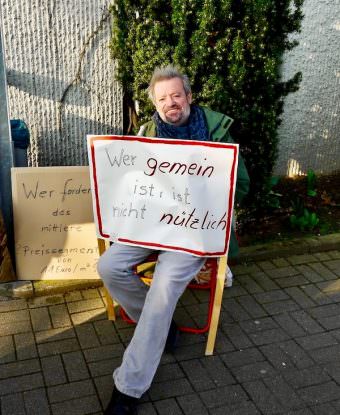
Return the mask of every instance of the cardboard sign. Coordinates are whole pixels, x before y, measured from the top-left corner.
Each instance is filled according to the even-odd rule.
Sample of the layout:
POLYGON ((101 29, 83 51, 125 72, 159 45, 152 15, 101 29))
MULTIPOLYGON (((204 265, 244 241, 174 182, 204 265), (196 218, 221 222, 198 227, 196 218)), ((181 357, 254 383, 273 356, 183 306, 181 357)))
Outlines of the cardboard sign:
POLYGON ((99 255, 92 209, 89 171, 88 167, 40 167, 36 168, 12 168, 12 189, 14 220, 16 263, 17 277, 22 280, 51 279, 90 279, 99 278, 96 272, 96 265, 99 255))
POLYGON ((88 143, 94 211, 98 237, 124 244, 135 245, 157 249, 180 251, 199 256, 221 256, 227 253, 231 225, 238 155, 238 145, 221 143, 139 137, 115 136, 88 136, 88 143))

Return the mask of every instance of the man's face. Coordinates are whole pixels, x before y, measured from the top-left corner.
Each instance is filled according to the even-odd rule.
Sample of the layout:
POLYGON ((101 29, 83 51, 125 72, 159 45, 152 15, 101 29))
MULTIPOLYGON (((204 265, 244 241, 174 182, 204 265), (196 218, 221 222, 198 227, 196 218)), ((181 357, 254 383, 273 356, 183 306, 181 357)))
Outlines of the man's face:
POLYGON ((192 94, 190 93, 186 95, 183 85, 182 79, 176 77, 171 79, 162 80, 156 83, 154 87, 154 103, 157 111, 163 121, 176 126, 180 126, 186 123, 190 114, 190 105, 192 101, 192 94))

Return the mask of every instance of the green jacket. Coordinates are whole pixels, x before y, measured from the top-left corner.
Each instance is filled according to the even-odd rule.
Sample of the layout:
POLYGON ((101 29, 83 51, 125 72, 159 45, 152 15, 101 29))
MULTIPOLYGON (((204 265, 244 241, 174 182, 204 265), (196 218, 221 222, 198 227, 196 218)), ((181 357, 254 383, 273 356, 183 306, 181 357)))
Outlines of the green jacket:
MULTIPOLYGON (((231 118, 221 113, 215 112, 205 107, 201 107, 204 111, 207 123, 210 139, 212 141, 230 143, 234 142, 229 133, 229 128, 233 121, 231 118)), ((235 196, 235 204, 239 204, 249 190, 249 176, 243 160, 241 156, 239 156, 238 164, 237 177, 235 196)), ((154 137, 156 136, 156 125, 152 120, 143 125, 139 133, 139 135, 154 137)), ((232 228, 230 239, 230 245, 228 254, 229 258, 235 257, 238 253, 238 245, 234 228, 232 228)))

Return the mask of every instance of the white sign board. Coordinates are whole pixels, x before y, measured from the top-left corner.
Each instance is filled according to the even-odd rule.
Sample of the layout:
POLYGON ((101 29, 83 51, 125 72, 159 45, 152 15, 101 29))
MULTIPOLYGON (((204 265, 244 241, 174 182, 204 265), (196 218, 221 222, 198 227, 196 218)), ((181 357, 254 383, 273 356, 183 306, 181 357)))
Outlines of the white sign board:
POLYGON ((95 266, 99 256, 96 232, 93 217, 89 171, 89 167, 39 167, 35 168, 12 168, 12 189, 15 239, 16 271, 18 279, 26 280, 47 279, 99 279, 95 266))
POLYGON ((221 256, 227 253, 231 225, 238 155, 238 145, 223 143, 125 136, 88 136, 88 145, 94 213, 98 237, 108 239, 122 244, 143 246, 155 249, 180 251, 199 256, 221 256))

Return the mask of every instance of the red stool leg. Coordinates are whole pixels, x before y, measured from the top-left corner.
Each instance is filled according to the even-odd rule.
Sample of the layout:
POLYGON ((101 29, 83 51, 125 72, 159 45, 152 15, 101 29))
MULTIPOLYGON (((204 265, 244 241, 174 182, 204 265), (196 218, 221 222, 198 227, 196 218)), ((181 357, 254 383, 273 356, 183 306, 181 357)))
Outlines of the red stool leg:
POLYGON ((135 321, 134 321, 130 318, 122 307, 120 307, 120 315, 122 319, 126 322, 130 324, 136 324, 135 321))
POLYGON ((211 275, 210 282, 206 284, 189 284, 189 288, 197 289, 206 290, 210 289, 209 303, 208 308, 208 313, 206 323, 203 327, 199 328, 180 326, 179 329, 180 331, 185 332, 197 334, 201 334, 206 332, 209 330, 210 326, 213 308, 214 299, 216 290, 217 274, 217 262, 214 260, 211 267, 211 275))

